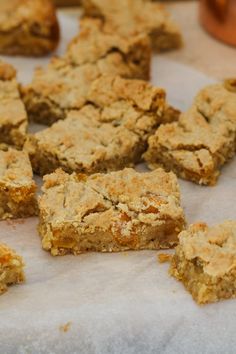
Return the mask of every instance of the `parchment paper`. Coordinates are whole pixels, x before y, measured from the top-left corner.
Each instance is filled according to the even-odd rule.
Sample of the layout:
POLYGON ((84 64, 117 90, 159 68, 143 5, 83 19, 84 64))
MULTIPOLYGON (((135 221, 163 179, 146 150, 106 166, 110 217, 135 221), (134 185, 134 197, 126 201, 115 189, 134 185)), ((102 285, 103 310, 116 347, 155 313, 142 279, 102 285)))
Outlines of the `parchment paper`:
MULTIPOLYGON (((181 284, 167 274, 168 265, 157 263, 157 251, 129 252, 114 254, 97 254, 93 253, 76 256, 69 256, 54 258, 42 250, 40 240, 36 231, 37 218, 31 218, 22 222, 0 222, 0 240, 17 250, 25 259, 27 280, 25 284, 11 287, 7 293, 0 297, 0 354, 33 353, 89 353, 103 354, 110 353, 121 354, 181 353, 235 353, 236 337, 236 300, 230 300, 202 307, 197 306, 181 284), (59 328, 67 323, 68 330, 59 328)), ((188 222, 203 220, 211 224, 235 217, 236 187, 236 164, 234 159, 224 167, 218 183, 215 187, 202 187, 180 180, 183 204, 188 222)), ((213 80, 185 66, 166 60, 164 54, 153 59, 152 80, 154 84, 166 87, 170 102, 180 108, 186 109, 197 91, 203 86, 213 80)), ((33 67, 49 60, 8 58, 20 70, 19 77, 24 82, 30 81, 33 67)), ((59 53, 65 48, 66 42, 77 32, 77 21, 66 17, 60 17, 63 29, 63 41, 59 53)), ((139 169, 144 170, 146 166, 142 165, 139 169)))

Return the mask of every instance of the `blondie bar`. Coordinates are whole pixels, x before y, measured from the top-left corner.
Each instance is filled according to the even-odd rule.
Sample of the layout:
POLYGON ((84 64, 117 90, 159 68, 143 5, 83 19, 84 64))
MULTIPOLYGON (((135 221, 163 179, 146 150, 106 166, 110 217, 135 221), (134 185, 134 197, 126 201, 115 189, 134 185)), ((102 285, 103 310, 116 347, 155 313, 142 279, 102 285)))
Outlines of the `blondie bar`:
POLYGON ((213 227, 209 227, 203 223, 198 223, 191 225, 186 231, 182 231, 179 236, 179 244, 176 248, 176 252, 172 259, 170 270, 170 274, 182 281, 186 288, 192 295, 193 299, 200 304, 219 301, 221 299, 228 299, 236 296, 236 221, 226 221, 221 224, 213 227))
POLYGON ((19 148, 23 145, 26 137, 27 121, 27 116, 25 108, 23 103, 20 97, 18 86, 16 79, 16 73, 14 68, 10 65, 0 61, 0 145, 5 144, 13 145, 19 148))
POLYGON ((213 185, 216 183, 222 165, 228 160, 234 156, 236 145, 236 92, 228 89, 228 85, 220 84, 216 84, 204 88, 197 96, 192 106, 186 113, 182 114, 177 122, 161 126, 149 140, 149 147, 144 156, 150 167, 163 166, 167 170, 171 170, 181 177, 200 184, 213 185))
POLYGON ((17 284, 23 282, 25 279, 24 273, 23 269, 24 265, 22 258, 18 255, 11 249, 7 246, 1 243, 0 244, 0 295, 5 292, 7 291, 7 287, 12 284, 17 284))
POLYGON ((175 115, 164 114, 166 108, 165 103, 165 93, 162 89, 156 88, 144 81, 124 79, 119 77, 103 76, 94 82, 88 94, 89 103, 79 110, 70 112, 66 119, 55 123, 50 127, 29 137, 24 147, 28 151, 34 171, 41 175, 52 172, 59 167, 69 173, 73 171, 88 174, 117 170, 140 162, 142 154, 146 150, 148 137, 153 134, 158 125, 176 117, 175 115))
POLYGON ((112 28, 114 32, 121 34, 128 37, 131 35, 139 33, 146 33, 150 38, 154 51, 163 51, 178 48, 182 45, 182 37, 179 29, 170 17, 163 5, 143 0, 94 0, 83 0, 82 2, 85 16, 90 16, 102 18, 108 27, 112 28))
POLYGON ((96 174, 88 177, 84 175, 74 173, 70 175, 59 169, 52 174, 44 176, 43 194, 40 198, 39 203, 40 216, 39 231, 42 238, 42 245, 44 249, 50 251, 52 255, 63 255, 67 253, 77 254, 88 251, 114 252, 128 250, 154 249, 167 248, 171 247, 177 243, 177 235, 184 225, 184 218, 183 211, 180 205, 180 195, 176 177, 173 173, 167 173, 160 169, 145 173, 139 173, 132 169, 127 169, 107 174, 96 174))
POLYGON ((127 75, 133 78, 148 80, 150 77, 150 71, 151 51, 150 40, 148 36, 142 33, 133 35, 128 37, 124 35, 115 32, 100 19, 86 18, 80 20, 80 33, 69 43, 65 57, 73 65, 82 65, 88 63, 95 63, 100 59, 109 54, 116 52, 123 56, 123 58, 129 68, 127 75))
POLYGON ((63 58, 54 58, 47 67, 38 69, 35 73, 32 83, 22 90, 23 97, 29 117, 37 122, 49 125, 60 119, 64 119, 69 111, 73 109, 80 109, 85 103, 87 99, 87 94, 92 82, 103 74, 121 75, 122 77, 147 79, 149 77, 150 61, 150 44, 148 38, 144 35, 133 36, 126 38, 105 31, 102 22, 98 20, 89 19, 81 21, 81 30, 79 35, 72 42, 63 58))
POLYGON ((59 26, 57 20, 55 8, 51 0, 0 0, 0 53, 11 55, 16 55, 37 56, 44 55, 54 50, 57 46, 59 39, 59 26))
POLYGON ((0 219, 17 218, 25 217, 35 215, 37 211, 37 203, 35 195, 36 189, 36 185, 32 177, 32 168, 28 156, 25 152, 10 149, 7 151, 0 151, 0 219))

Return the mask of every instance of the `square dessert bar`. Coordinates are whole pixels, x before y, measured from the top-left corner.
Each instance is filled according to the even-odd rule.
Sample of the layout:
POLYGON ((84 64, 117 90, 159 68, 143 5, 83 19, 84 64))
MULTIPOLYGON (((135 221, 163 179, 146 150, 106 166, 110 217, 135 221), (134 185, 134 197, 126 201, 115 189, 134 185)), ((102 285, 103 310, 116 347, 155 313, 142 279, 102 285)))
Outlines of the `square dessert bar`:
POLYGON ((63 255, 67 253, 77 254, 88 251, 113 252, 130 250, 170 248, 177 243, 177 236, 184 226, 184 218, 183 211, 180 205, 180 195, 176 177, 173 173, 167 173, 160 169, 145 173, 139 173, 132 169, 127 169, 107 174, 97 174, 87 177, 83 175, 74 173, 70 175, 59 169, 53 173, 44 177, 43 193, 39 200, 40 217, 39 232, 42 238, 42 245, 44 249, 50 251, 52 255, 63 255))
POLYGON ((150 44, 148 38, 144 35, 138 35, 125 38, 114 33, 106 32, 100 20, 81 20, 81 30, 79 35, 70 44, 66 53, 63 57, 53 59, 47 67, 36 70, 32 83, 23 88, 22 92, 29 118, 40 123, 50 125, 54 122, 60 119, 64 119, 70 110, 80 109, 85 103, 87 99, 87 95, 92 82, 103 74, 119 75, 123 77, 148 79, 150 66, 150 44))
POLYGON ((20 97, 18 84, 16 80, 16 73, 14 68, 10 65, 1 61, 0 62, 0 145, 5 144, 13 145, 17 147, 17 148, 21 148, 26 138, 27 120, 27 114, 22 101, 20 97))
POLYGON ((4 54, 13 55, 39 56, 44 55, 54 50, 57 46, 59 39, 59 27, 56 15, 56 11, 52 1, 48 0, 0 0, 0 53, 4 54))
POLYGON ((32 177, 32 168, 28 156, 25 152, 11 149, 7 151, 0 151, 0 219, 15 218, 27 217, 29 216, 36 215, 37 211, 37 203, 35 194, 36 190, 36 185, 32 177))
POLYGON ((213 227, 209 227, 203 223, 198 223, 191 225, 186 231, 182 231, 179 236, 179 244, 176 248, 176 252, 172 259, 170 270, 170 274, 175 277, 183 283, 187 290, 191 293, 194 300, 201 304, 218 301, 222 299, 228 299, 236 296, 236 221, 226 221, 221 224, 213 227))
POLYGON ((150 78, 151 49, 150 40, 148 36, 142 33, 136 34, 136 33, 128 37, 118 33, 104 23, 101 19, 87 18, 80 19, 80 31, 78 35, 72 39, 68 46, 65 56, 70 63, 77 66, 87 63, 95 63, 100 59, 107 56, 107 55, 115 52, 123 56, 123 59, 128 67, 127 72, 123 75, 127 75, 131 78, 147 80, 150 78))
POLYGON ((204 88, 197 96, 192 106, 186 113, 182 114, 177 122, 172 123, 159 127, 154 135, 150 137, 148 150, 144 156, 148 164, 152 168, 163 166, 167 171, 172 170, 179 176, 183 178, 200 184, 211 185, 215 184, 221 168, 228 160, 234 156, 236 145, 236 90, 230 89, 228 84, 216 84, 204 88))
POLYGON ((162 4, 153 3, 146 0, 92 0, 83 0, 82 2, 85 16, 90 16, 102 18, 108 27, 112 28, 114 32, 121 34, 128 37, 131 35, 139 33, 146 33, 150 38, 152 46, 155 51, 163 51, 181 47, 182 43, 182 37, 179 29, 170 16, 162 4))
POLYGON ((1 243, 0 244, 0 295, 5 292, 6 292, 9 285, 16 284, 23 282, 25 279, 24 273, 23 269, 24 265, 22 258, 18 255, 11 249, 7 246, 1 243))
POLYGON ((160 124, 172 119, 176 119, 176 115, 163 114, 166 108, 165 101, 165 93, 162 89, 156 88, 144 81, 123 79, 119 77, 104 76, 94 82, 88 95, 90 104, 85 105, 81 110, 70 112, 66 119, 55 123, 50 127, 30 136, 26 143, 25 148, 29 154, 34 171, 41 175, 53 172, 56 168, 60 167, 68 173, 77 172, 88 174, 117 170, 140 162, 141 157, 147 146, 147 139, 160 124))

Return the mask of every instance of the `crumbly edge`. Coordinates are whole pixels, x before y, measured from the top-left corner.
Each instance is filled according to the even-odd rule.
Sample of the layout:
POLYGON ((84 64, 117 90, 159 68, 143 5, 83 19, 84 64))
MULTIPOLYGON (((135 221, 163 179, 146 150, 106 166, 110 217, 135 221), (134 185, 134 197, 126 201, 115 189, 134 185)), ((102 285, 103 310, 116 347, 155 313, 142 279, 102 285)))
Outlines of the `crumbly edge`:
POLYGON ((0 80, 5 81, 12 80, 16 78, 16 71, 14 67, 12 65, 5 62, 1 60, 0 61, 0 80))
POLYGON ((150 74, 151 52, 151 47, 145 43, 140 43, 136 46, 131 49, 128 54, 125 54, 120 51, 118 51, 123 58, 124 61, 130 69, 130 73, 128 77, 125 78, 127 78, 144 80, 146 81, 150 79, 150 74))
POLYGON ((198 150, 184 149, 169 150, 160 144, 159 145, 157 140, 156 142, 155 135, 150 137, 148 151, 144 154, 144 158, 147 163, 150 169, 154 169, 158 167, 163 167, 167 171, 172 171, 178 176, 184 179, 189 180, 196 183, 206 185, 215 185, 217 181, 218 177, 220 173, 220 168, 229 160, 234 156, 235 152, 235 142, 230 139, 228 143, 223 146, 221 151, 215 154, 210 153, 210 151, 206 150, 209 154, 211 158, 212 162, 212 166, 210 167, 205 166, 197 155, 198 151, 205 149, 198 150), (198 161, 199 167, 199 172, 186 168, 182 165, 173 157, 172 153, 179 151, 184 153, 189 152, 194 160, 198 161))
POLYGON ((23 146, 26 140, 27 134, 27 129, 28 123, 27 121, 23 121, 16 125, 12 125, 9 121, 9 123, 1 126, 0 129, 0 140, 1 144, 4 144, 11 145, 19 149, 21 149, 23 146))
POLYGON ((136 143, 132 147, 127 154, 123 155, 115 156, 111 158, 104 158, 103 156, 97 159, 97 161, 90 166, 86 166, 78 162, 76 169, 74 166, 75 161, 70 160, 63 158, 61 158, 59 152, 55 149, 50 151, 47 149, 47 145, 43 146, 43 143, 38 140, 37 136, 33 135, 30 135, 25 145, 25 148, 29 155, 32 165, 34 171, 40 175, 53 172, 56 168, 61 167, 66 172, 70 173, 74 171, 82 173, 90 174, 98 172, 105 172, 118 170, 128 166, 131 166, 142 161, 142 156, 147 147, 147 140, 149 135, 151 135, 160 123, 160 120, 165 120, 176 119, 178 111, 171 108, 166 108, 162 117, 156 120, 156 124, 153 126, 151 131, 147 132, 132 131, 138 138, 136 143))
POLYGON ((31 24, 26 21, 19 26, 14 28, 10 31, 5 32, 0 30, 0 53, 8 55, 40 56, 45 55, 55 50, 58 44, 60 36, 60 31, 58 22, 52 6, 49 15, 48 13, 47 21, 43 23, 36 23, 36 26, 34 28, 34 23, 31 24), (45 28, 49 29, 49 34, 45 34, 45 28))
MULTIPOLYGON (((37 139, 32 134, 29 138, 25 145, 25 148, 29 155, 32 166, 34 172, 42 176, 48 173, 54 172, 57 168, 61 167, 64 171, 70 173, 74 172, 74 168, 70 165, 70 161, 59 158, 55 152, 44 150, 38 143, 37 139)), ((146 144, 140 139, 137 143, 127 155, 118 157, 116 156, 113 158, 105 160, 103 157, 99 158, 95 163, 88 168, 81 164, 78 164, 76 172, 85 173, 89 175, 98 172, 105 172, 119 170, 125 167, 131 167, 135 164, 140 162, 142 154, 145 150, 146 144)))
POLYGON ((169 272, 171 275, 183 283, 185 287, 191 294, 194 300, 199 304, 204 304, 218 301, 222 299, 236 298, 236 268, 234 268, 227 274, 222 277, 213 277, 203 272, 203 262, 198 258, 189 261, 185 257, 179 246, 177 246, 176 250, 176 254, 173 256, 169 272))
MULTIPOLYGON (((25 87, 21 87, 21 91, 22 97, 24 103, 30 120, 38 123, 47 125, 51 125, 57 121, 65 118, 70 109, 66 110, 53 100, 50 96, 46 96, 41 92, 32 84, 25 87)), ((124 62, 127 66, 130 72, 128 76, 125 76, 125 78, 129 79, 135 79, 148 80, 150 76, 150 47, 142 43, 142 46, 139 48, 135 48, 129 54, 126 59, 124 54, 118 51, 122 57, 124 62), (144 51, 145 55, 143 53, 144 51)), ((107 53, 106 57, 109 57, 110 53, 107 53)), ((75 110, 75 107, 71 107, 71 110, 75 110)), ((77 107, 78 110, 83 107, 77 107)), ((103 74, 100 72, 100 76, 103 74)))
POLYGON ((150 36, 153 49, 156 52, 163 52, 181 48, 183 45, 183 41, 182 36, 178 28, 174 26, 168 26, 168 25, 156 30, 154 30, 148 35, 150 36))
POLYGON ((160 146, 153 150, 149 148, 144 155, 145 161, 147 162, 149 169, 155 169, 159 167, 164 168, 167 172, 172 171, 179 177, 186 180, 189 180, 198 184, 209 185, 215 185, 220 172, 216 168, 204 171, 199 164, 199 173, 196 173, 195 171, 184 168, 178 163, 166 149, 160 146))
POLYGON ((23 270, 24 264, 22 258, 11 251, 9 249, 9 253, 7 253, 1 257, 0 262, 0 295, 7 291, 9 285, 22 283, 25 279, 24 271, 23 270))
MULTIPOLYGON (((162 52, 181 48, 183 44, 183 39, 180 31, 178 27, 169 19, 167 19, 165 25, 158 28, 154 29, 148 33, 151 41, 152 47, 155 52, 162 52)), ((101 18, 105 21, 104 15, 101 12, 90 0, 82 0, 83 11, 85 17, 90 17, 101 18)))
POLYGON ((0 220, 15 218, 22 218, 27 217, 34 216, 38 214, 38 205, 36 197, 36 186, 33 182, 33 184, 29 186, 15 187, 8 187, 1 185, 0 188, 0 220))
POLYGON ((26 89, 22 88, 22 98, 26 108, 28 114, 29 120, 38 123, 46 125, 51 125, 57 121, 62 120, 66 118, 66 111, 52 100, 35 91, 33 88, 26 89))
POLYGON ((125 237, 118 234, 120 233, 113 234, 111 230, 105 230, 107 231, 97 229, 94 233, 85 232, 83 233, 79 225, 77 226, 72 223, 62 223, 55 228, 47 222, 44 222, 43 213, 41 213, 38 229, 40 235, 42 239, 42 246, 44 250, 50 251, 53 256, 59 255, 63 255, 71 253, 75 255, 89 251, 106 252, 117 252, 129 250, 143 250, 145 249, 154 250, 171 248, 177 244, 178 240, 178 233, 183 229, 184 221, 182 218, 178 219, 160 220, 160 225, 154 227, 154 226, 141 225, 135 234, 133 233, 129 236, 125 237))

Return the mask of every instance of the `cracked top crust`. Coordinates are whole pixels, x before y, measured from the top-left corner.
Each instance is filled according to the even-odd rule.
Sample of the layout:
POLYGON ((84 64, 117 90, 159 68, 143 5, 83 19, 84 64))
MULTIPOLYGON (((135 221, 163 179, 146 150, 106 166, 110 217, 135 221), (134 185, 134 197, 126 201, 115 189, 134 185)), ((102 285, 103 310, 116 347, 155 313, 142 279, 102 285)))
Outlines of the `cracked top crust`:
POLYGON ((18 28, 27 26, 36 35, 40 36, 45 37, 51 34, 51 23, 57 22, 56 18, 55 9, 52 3, 52 1, 48 0, 0 0, 0 32, 10 32, 18 28), (37 24, 41 26, 36 28, 36 27, 37 24))
POLYGON ((148 112, 152 112, 158 115, 162 115, 163 111, 163 103, 165 99, 165 91, 159 88, 153 86, 144 81, 140 80, 132 80, 124 79, 120 77, 116 77, 108 75, 103 75, 101 78, 93 82, 93 83, 88 94, 88 101, 99 107, 105 107, 112 106, 116 102, 120 103, 123 101, 127 103, 127 106, 131 106, 135 107, 140 110, 148 112))
MULTIPOLYGON (((15 128, 19 130, 19 133, 23 135, 26 134, 27 122, 27 114, 23 103, 21 100, 19 92, 19 86, 15 78, 16 76, 16 72, 14 68, 10 65, 0 61, 0 129, 6 127, 15 128)), ((1 136, 0 141, 1 143, 1 136)))
POLYGON ((98 19, 85 18, 80 20, 80 33, 71 42, 68 47, 65 57, 72 65, 81 65, 89 63, 95 63, 102 58, 113 52, 117 52, 121 55, 126 56, 126 60, 130 62, 140 61, 140 60, 144 55, 144 49, 147 60, 150 60, 151 52, 149 36, 143 34, 139 34, 127 37, 118 34, 104 24, 104 22, 98 19))
POLYGON ((81 22, 81 29, 79 35, 72 40, 64 56, 57 58, 53 58, 47 66, 43 68, 38 68, 35 72, 32 82, 22 89, 22 94, 30 119, 50 125, 57 120, 65 118, 68 111, 75 109, 78 110, 86 103, 88 91, 93 81, 105 74, 122 76, 120 77, 147 79, 149 78, 151 50, 149 40, 146 35, 131 36, 127 38, 121 36, 104 29, 102 21, 94 19, 83 19, 81 22))
POLYGON ((161 123, 165 123, 165 116, 162 115, 165 108, 165 93, 162 89, 153 87, 147 82, 136 80, 129 80, 118 77, 105 76, 93 83, 89 95, 90 104, 85 105, 82 109, 68 113, 67 118, 63 121, 59 121, 49 128, 43 131, 37 133, 27 142, 25 148, 33 155, 37 157, 36 149, 40 155, 41 151, 45 153, 55 155, 62 166, 68 171, 84 171, 87 173, 91 173, 103 170, 109 168, 105 165, 110 161, 115 167, 117 158, 119 164, 126 158, 132 160, 132 154, 141 154, 148 137, 156 128, 161 123))
POLYGON ((48 66, 47 68, 40 68, 36 70, 32 83, 23 89, 23 95, 25 96, 32 91, 37 99, 37 95, 42 96, 49 100, 65 112, 74 109, 79 109, 87 102, 87 95, 92 82, 98 78, 103 74, 119 75, 125 77, 132 77, 132 71, 128 65, 123 60, 122 56, 118 53, 114 52, 99 60, 94 64, 89 63, 79 66, 71 66, 62 58, 54 58, 48 66))
POLYGON ((198 223, 191 225, 186 231, 182 231, 179 235, 179 244, 177 247, 176 251, 178 255, 182 254, 187 260, 196 262, 197 261, 201 263, 204 273, 214 277, 222 277, 236 267, 236 221, 226 221, 214 227, 209 227, 204 223, 198 223))
POLYGON ((104 161, 114 161, 121 156, 125 157, 130 155, 134 147, 142 149, 142 144, 145 143, 148 137, 160 123, 164 120, 162 115, 165 107, 165 93, 162 89, 153 87, 147 82, 136 80, 129 80, 116 77, 105 76, 94 82, 88 95, 90 103, 86 105, 78 111, 71 111, 64 121, 59 121, 49 128, 35 134, 30 141, 26 143, 26 148, 29 152, 34 151, 35 142, 39 151, 46 151, 50 154, 55 154, 62 163, 66 160, 70 167, 70 171, 81 169, 87 171, 94 168, 96 163, 101 162, 101 168, 104 161))
POLYGON ((108 28, 124 36, 135 35, 139 33, 145 33, 151 35, 151 38, 154 42, 156 37, 162 33, 167 33, 166 41, 168 41, 168 35, 179 35, 179 46, 181 42, 181 36, 178 28, 173 21, 163 5, 142 0, 112 0, 114 1, 106 0, 83 0, 83 7, 86 15, 89 16, 102 17, 108 28))
MULTIPOLYGON (((103 164, 104 160, 115 159, 115 156, 125 156, 129 154, 133 146, 138 143, 139 137, 134 133, 123 126, 117 126, 105 122, 101 120, 101 116, 98 110, 90 105, 84 106, 80 111, 74 111, 70 112, 66 120, 57 122, 51 127, 34 135, 33 140, 37 145, 37 151, 45 151, 45 153, 56 155, 60 164, 64 164, 67 171, 82 170, 92 174, 94 168, 98 168, 97 163, 103 164)), ((25 147, 31 154, 32 145, 28 142, 25 147)))
POLYGON ((236 93, 227 90, 223 84, 216 84, 204 88, 196 97, 193 106, 185 113, 181 114, 178 122, 164 125, 159 128, 154 136, 150 137, 149 142, 149 150, 146 154, 147 161, 152 159, 152 148, 154 152, 156 147, 161 148, 168 152, 186 168, 195 171, 199 171, 202 167, 206 170, 214 169, 214 166, 220 165, 226 161, 230 157, 231 151, 235 147, 236 137, 236 93))
POLYGON ((214 154, 223 146, 224 142, 232 136, 236 131, 236 94, 228 91, 222 85, 218 84, 207 87, 198 94, 192 107, 185 113, 180 116, 179 121, 171 124, 160 127, 157 133, 159 141, 165 145, 168 149, 196 151, 196 150, 205 149, 211 153, 214 154))
POLYGON ((33 176, 31 165, 27 153, 22 151, 18 151, 13 149, 9 149, 8 151, 0 151, 0 187, 5 188, 29 186, 30 184, 36 188, 35 183, 32 178, 33 176))
POLYGON ((131 233, 133 226, 141 223, 155 225, 159 225, 169 219, 183 218, 183 212, 179 205, 180 195, 176 177, 173 173, 166 173, 161 168, 149 173, 139 173, 132 169, 124 169, 124 170, 107 174, 97 174, 87 177, 85 175, 75 174, 69 175, 59 169, 50 175, 44 176, 43 196, 40 199, 40 209, 45 222, 50 223, 53 227, 57 227, 62 223, 73 222, 74 226, 80 226, 82 231, 86 232, 93 231, 98 227, 103 230, 108 230, 110 227, 117 228, 121 227, 121 233, 131 233), (125 224, 126 228, 122 228, 122 224, 125 224))

